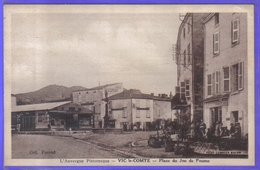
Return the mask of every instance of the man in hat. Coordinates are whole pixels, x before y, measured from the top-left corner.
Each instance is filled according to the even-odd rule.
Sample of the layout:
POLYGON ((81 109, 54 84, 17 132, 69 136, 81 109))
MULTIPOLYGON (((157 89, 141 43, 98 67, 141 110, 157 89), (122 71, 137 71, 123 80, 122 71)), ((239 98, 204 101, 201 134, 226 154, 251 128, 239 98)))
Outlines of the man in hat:
POLYGON ((235 130, 234 137, 236 139, 241 139, 241 127, 239 122, 236 122, 235 126, 235 130))

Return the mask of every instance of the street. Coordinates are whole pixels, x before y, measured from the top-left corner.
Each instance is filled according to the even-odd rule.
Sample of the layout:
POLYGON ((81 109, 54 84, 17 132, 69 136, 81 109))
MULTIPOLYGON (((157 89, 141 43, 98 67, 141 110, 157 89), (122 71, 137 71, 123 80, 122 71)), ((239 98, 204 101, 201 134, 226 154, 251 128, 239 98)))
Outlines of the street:
POLYGON ((20 135, 12 135, 12 159, 35 159, 39 158, 43 159, 62 158, 119 158, 123 155, 119 155, 107 150, 105 150, 97 146, 91 145, 74 139, 69 137, 50 136, 46 135, 24 135, 18 134, 20 135))

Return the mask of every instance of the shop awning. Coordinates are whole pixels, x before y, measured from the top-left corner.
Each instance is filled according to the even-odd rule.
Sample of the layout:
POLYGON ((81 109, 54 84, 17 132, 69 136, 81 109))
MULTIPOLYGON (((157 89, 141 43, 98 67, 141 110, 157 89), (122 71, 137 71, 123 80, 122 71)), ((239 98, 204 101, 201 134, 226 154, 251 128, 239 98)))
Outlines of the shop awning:
POLYGON ((44 103, 37 104, 23 105, 18 105, 14 106, 11 108, 11 112, 24 112, 35 111, 46 110, 50 110, 57 107, 70 103, 72 102, 70 101, 66 101, 64 102, 60 102, 44 103))

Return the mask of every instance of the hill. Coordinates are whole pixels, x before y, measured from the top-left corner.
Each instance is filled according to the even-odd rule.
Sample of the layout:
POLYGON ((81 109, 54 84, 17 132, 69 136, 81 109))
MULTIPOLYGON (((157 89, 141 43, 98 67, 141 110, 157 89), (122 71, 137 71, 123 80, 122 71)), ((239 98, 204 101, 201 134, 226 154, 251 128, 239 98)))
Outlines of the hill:
POLYGON ((71 99, 71 93, 74 91, 82 90, 86 90, 87 88, 80 86, 75 86, 69 87, 57 85, 50 85, 43 88, 33 92, 24 93, 16 94, 15 95, 17 98, 17 104, 19 105, 28 104, 32 104, 48 102, 61 101, 66 101, 71 99))

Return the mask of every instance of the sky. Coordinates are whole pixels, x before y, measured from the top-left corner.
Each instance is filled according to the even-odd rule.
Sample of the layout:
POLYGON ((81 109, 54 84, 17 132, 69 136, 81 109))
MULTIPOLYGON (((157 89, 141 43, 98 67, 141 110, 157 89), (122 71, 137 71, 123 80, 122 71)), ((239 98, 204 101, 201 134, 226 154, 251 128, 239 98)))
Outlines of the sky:
POLYGON ((113 83, 123 83, 123 87, 127 89, 138 89, 145 93, 174 93, 174 89, 177 83, 177 74, 176 65, 172 59, 172 45, 176 43, 180 22, 178 13, 112 13, 101 13, 97 12, 93 13, 35 13, 18 13, 12 14, 11 21, 11 44, 12 80, 12 93, 14 94, 35 91, 52 84, 60 85, 69 87, 74 86, 82 86, 88 88, 113 83))

